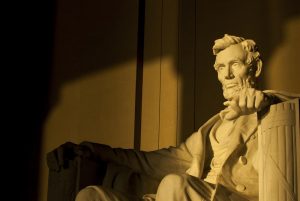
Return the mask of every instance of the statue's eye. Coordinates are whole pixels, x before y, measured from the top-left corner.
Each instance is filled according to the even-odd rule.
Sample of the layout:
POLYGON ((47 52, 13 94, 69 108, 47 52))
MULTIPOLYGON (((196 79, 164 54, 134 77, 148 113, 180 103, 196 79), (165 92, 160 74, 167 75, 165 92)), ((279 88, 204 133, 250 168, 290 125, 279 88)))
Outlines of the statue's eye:
POLYGON ((240 63, 238 62, 234 62, 231 66, 231 68, 236 69, 234 68, 239 68, 240 67, 240 63))
POLYGON ((219 66, 217 69, 217 71, 222 71, 226 68, 223 66, 219 66))

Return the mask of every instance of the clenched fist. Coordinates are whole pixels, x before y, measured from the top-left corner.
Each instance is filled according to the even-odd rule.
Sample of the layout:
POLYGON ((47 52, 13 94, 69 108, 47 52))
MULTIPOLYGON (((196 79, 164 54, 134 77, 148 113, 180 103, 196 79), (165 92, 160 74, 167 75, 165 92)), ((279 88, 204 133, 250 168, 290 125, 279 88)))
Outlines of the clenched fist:
POLYGON ((251 114, 255 112, 257 112, 261 110, 267 106, 271 103, 270 97, 269 97, 261 91, 253 88, 242 88, 241 91, 230 100, 224 102, 224 105, 228 107, 224 110, 224 118, 227 120, 232 120, 242 115, 246 115, 251 114))

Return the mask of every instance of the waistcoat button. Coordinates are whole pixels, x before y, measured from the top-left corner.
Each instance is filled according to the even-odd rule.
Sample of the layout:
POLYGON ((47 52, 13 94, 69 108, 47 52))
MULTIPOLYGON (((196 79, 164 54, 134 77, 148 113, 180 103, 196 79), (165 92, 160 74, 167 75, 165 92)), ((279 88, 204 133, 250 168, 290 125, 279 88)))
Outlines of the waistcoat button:
POLYGON ((236 186, 236 190, 240 192, 242 192, 246 190, 246 187, 243 185, 240 184, 236 186))
POLYGON ((256 134, 254 134, 249 138, 253 140, 256 139, 256 134))
POLYGON ((248 164, 247 163, 247 158, 244 156, 240 156, 239 158, 239 162, 244 165, 248 164))

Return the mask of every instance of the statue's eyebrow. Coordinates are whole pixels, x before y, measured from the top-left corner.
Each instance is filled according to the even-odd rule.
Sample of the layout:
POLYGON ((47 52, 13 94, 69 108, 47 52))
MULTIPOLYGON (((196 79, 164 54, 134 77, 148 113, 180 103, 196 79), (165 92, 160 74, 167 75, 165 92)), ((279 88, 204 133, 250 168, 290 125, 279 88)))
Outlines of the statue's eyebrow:
POLYGON ((229 63, 229 66, 231 66, 236 63, 241 63, 241 61, 237 59, 233 59, 235 60, 231 60, 229 63))
POLYGON ((237 63, 241 63, 243 62, 239 59, 234 59, 230 61, 229 64, 237 63))
POLYGON ((216 63, 213 65, 216 70, 220 67, 224 66, 225 65, 220 63, 216 63))

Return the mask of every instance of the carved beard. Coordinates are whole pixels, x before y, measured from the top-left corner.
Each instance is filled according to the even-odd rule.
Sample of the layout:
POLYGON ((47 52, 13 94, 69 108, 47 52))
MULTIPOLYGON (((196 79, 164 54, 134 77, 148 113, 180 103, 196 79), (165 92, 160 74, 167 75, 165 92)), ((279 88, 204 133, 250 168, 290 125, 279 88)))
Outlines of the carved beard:
POLYGON ((226 100, 230 100, 234 97, 240 92, 242 88, 241 87, 237 85, 236 87, 233 87, 229 89, 226 89, 223 85, 223 95, 226 100))
POLYGON ((256 85, 256 83, 254 79, 250 76, 245 80, 245 84, 243 85, 237 85, 233 87, 229 88, 226 88, 223 83, 223 87, 222 85, 223 93, 223 95, 226 100, 230 100, 234 97, 238 95, 240 91, 244 88, 254 88, 256 85))

